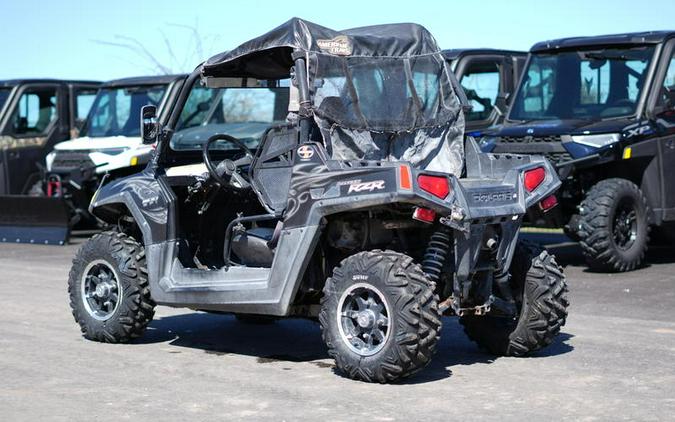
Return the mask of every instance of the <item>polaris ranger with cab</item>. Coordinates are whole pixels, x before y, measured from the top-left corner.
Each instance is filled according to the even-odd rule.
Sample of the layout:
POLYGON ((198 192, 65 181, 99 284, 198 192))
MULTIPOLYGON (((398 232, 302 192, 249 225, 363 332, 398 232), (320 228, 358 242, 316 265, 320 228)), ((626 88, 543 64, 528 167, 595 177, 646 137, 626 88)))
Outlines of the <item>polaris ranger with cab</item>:
POLYGON ((168 114, 187 75, 162 75, 119 79, 104 83, 99 89, 88 117, 77 138, 57 144, 46 158, 46 177, 44 183, 44 194, 49 197, 65 199, 70 217, 70 227, 83 226, 96 227, 96 222, 87 210, 91 199, 103 176, 115 178, 126 176, 141 171, 148 162, 155 147, 143 143, 140 134, 140 111, 144 105, 154 105, 159 109, 159 119, 164 119, 168 114))
POLYGON ((470 338, 494 353, 520 356, 550 344, 567 316, 566 281, 554 258, 544 250, 517 242, 518 230, 527 207, 546 202, 560 184, 553 167, 541 157, 481 153, 472 138, 464 138, 463 108, 453 76, 431 34, 416 24, 383 25, 336 31, 295 18, 272 31, 206 61, 187 80, 164 128, 156 123, 154 107, 143 108, 143 138, 150 144, 159 138, 156 154, 142 173, 103 184, 92 201, 91 212, 117 229, 96 235, 79 249, 69 275, 70 305, 86 339, 122 343, 140 336, 152 319, 156 304, 214 312, 318 318, 328 350, 339 370, 355 380, 388 382, 413 374, 426 365, 436 350, 443 313, 458 315, 470 338), (221 132, 206 138, 181 134, 187 106, 201 102, 208 95, 219 98, 221 132))
POLYGON ((480 136, 484 130, 499 124, 503 121, 522 72, 527 55, 526 52, 506 50, 481 48, 443 50, 443 53, 456 77, 464 91, 472 108, 465 113, 466 133, 471 136, 480 136))
MULTIPOLYGON (((76 134, 81 127, 95 97, 100 82, 47 79, 21 79, 0 81, 0 241, 15 242, 17 238, 36 239, 53 239, 48 234, 54 230, 62 232, 66 215, 61 204, 41 198, 30 198, 23 200, 19 195, 39 195, 36 190, 42 179, 45 156, 56 144, 76 134)), ((61 237, 57 234, 54 239, 61 237)))
POLYGON ((563 39, 538 43, 532 47, 523 77, 507 118, 502 127, 488 134, 480 140, 483 150, 502 153, 544 154, 557 168, 564 185, 558 193, 561 205, 544 219, 538 212, 531 215, 532 222, 539 225, 564 227, 569 236, 580 241, 583 252, 591 268, 604 271, 629 271, 641 265, 649 240, 650 225, 669 229, 668 223, 675 222, 675 178, 672 170, 675 165, 675 32, 647 32, 639 33, 563 39))

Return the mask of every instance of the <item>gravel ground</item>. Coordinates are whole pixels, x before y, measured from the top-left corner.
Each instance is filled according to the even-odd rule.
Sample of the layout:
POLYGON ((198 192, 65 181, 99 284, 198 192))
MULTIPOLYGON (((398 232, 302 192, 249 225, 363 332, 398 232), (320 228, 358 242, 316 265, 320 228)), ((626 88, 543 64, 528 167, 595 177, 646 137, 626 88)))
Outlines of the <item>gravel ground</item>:
POLYGON ((564 266, 570 285, 570 318, 555 344, 529 358, 496 358, 482 352, 467 340, 455 319, 445 318, 439 351, 431 365, 415 377, 395 385, 373 385, 352 381, 337 375, 321 341, 319 327, 310 321, 291 319, 264 326, 244 324, 229 316, 160 307, 145 336, 132 344, 120 345, 100 344, 84 340, 69 311, 66 288, 67 272, 80 240, 65 247, 0 244, 0 419, 5 421, 26 420, 216 420, 230 419, 271 420, 434 420, 473 419, 496 420, 672 420, 675 409, 675 257, 671 249, 652 250, 648 266, 632 273, 607 275, 586 271, 577 246, 552 233, 526 235, 550 244, 564 266))

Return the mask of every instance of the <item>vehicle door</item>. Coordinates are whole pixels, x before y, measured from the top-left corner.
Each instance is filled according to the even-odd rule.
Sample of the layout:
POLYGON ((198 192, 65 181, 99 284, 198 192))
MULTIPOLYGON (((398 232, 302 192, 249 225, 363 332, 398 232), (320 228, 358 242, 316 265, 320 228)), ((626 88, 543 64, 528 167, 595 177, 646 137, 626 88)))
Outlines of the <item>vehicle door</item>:
POLYGON ((40 84, 28 84, 21 87, 0 124, 0 160, 3 173, 2 178, 4 183, 0 185, 0 194, 27 194, 34 184, 40 180, 40 167, 43 163, 46 155, 56 143, 68 139, 68 123, 59 117, 68 115, 67 102, 63 101, 66 89, 58 84, 42 83, 40 84))
POLYGON ((72 84, 70 88, 69 110, 70 140, 79 137, 79 133, 84 124, 95 99, 98 89, 97 87, 90 85, 84 85, 72 84))
POLYGON ((666 45, 657 72, 654 85, 649 103, 651 110, 650 114, 659 134, 658 145, 658 150, 660 158, 661 193, 663 208, 663 216, 665 220, 675 220, 675 40, 671 39, 666 45))
POLYGON ((501 56, 491 55, 482 55, 478 56, 468 56, 459 61, 455 71, 458 79, 466 94, 468 100, 473 110, 465 114, 467 132, 484 129, 497 123, 506 110, 498 107, 504 107, 506 96, 507 80, 510 74, 506 68, 507 64, 501 56))

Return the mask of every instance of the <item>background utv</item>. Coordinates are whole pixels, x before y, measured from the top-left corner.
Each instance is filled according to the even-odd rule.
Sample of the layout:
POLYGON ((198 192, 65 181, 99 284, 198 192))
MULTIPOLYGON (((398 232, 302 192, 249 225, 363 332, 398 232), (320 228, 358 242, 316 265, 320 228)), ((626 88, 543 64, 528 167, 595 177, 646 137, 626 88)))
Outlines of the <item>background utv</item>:
POLYGON ((433 38, 424 28, 414 24, 384 25, 338 32, 294 18, 269 33, 212 58, 187 79, 165 129, 157 126, 154 107, 144 108, 144 138, 152 144, 159 134, 158 152, 144 172, 103 185, 96 194, 90 211, 118 227, 117 231, 97 235, 83 245, 74 260, 69 279, 71 308, 86 338, 112 342, 127 341, 140 336, 153 317, 155 303, 216 312, 319 318, 324 341, 339 370, 357 380, 388 382, 410 375, 425 367, 436 350, 443 313, 458 315, 470 338, 497 354, 522 355, 552 343, 567 315, 566 282, 554 258, 541 249, 517 243, 518 228, 526 209, 547 199, 560 184, 551 165, 541 157, 482 154, 470 137, 465 143, 462 106, 456 94, 458 88, 433 38), (205 125, 222 131, 205 139, 199 129, 205 125), (203 123, 185 120, 194 113, 185 110, 202 110, 203 123))
POLYGON ((557 166, 563 185, 558 195, 561 206, 544 218, 540 213, 530 213, 532 223, 563 227, 571 237, 580 241, 584 254, 591 268, 608 271, 628 271, 640 266, 648 244, 650 226, 659 226, 659 233, 672 236, 675 217, 675 61, 675 32, 649 32, 640 33, 563 39, 538 43, 532 47, 523 77, 507 118, 502 128, 487 134, 481 141, 483 150, 504 153, 543 154, 557 166))

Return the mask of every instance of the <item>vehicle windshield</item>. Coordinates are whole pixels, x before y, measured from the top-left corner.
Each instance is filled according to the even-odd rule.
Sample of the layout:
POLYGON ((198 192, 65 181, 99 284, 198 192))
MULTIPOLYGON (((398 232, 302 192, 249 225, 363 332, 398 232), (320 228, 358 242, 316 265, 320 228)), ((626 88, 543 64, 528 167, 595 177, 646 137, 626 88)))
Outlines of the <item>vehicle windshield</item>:
POLYGON ((654 46, 639 46, 631 48, 613 48, 532 55, 509 114, 509 120, 585 119, 594 120, 634 115, 654 51, 654 46))
POLYGON ((319 55, 314 84, 314 97, 315 111, 318 116, 346 128, 382 131, 407 131, 417 128, 443 125, 452 118, 457 106, 443 58, 439 55, 430 55, 406 58, 340 57, 319 55))
MULTIPOLYGON (((271 81, 232 78, 225 88, 208 88, 198 84, 193 87, 178 120, 175 131, 170 143, 172 150, 200 150, 208 138, 215 134, 226 134, 241 140, 250 149, 256 149, 264 133, 272 125, 284 123, 288 114, 289 96, 289 80, 271 81)), ((213 145, 212 149, 235 150, 239 148, 228 141, 221 141, 213 145)))
POLYGON ((0 110, 1 110, 9 96, 11 92, 12 88, 0 88, 0 110))
POLYGON ((93 104, 85 125, 81 132, 81 136, 97 137, 120 136, 135 137, 140 135, 140 111, 143 106, 148 105, 159 106, 168 86, 164 85, 151 85, 100 89, 93 104))

